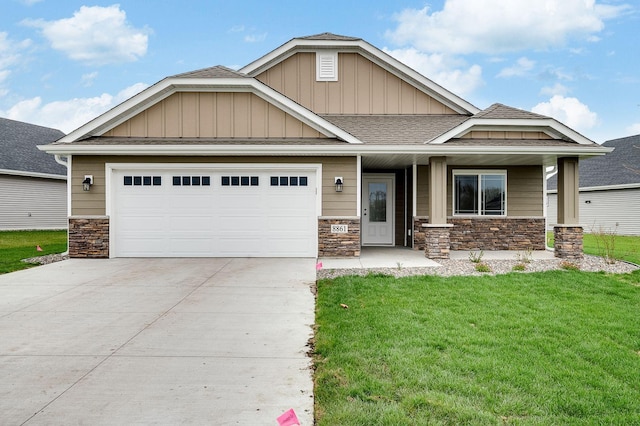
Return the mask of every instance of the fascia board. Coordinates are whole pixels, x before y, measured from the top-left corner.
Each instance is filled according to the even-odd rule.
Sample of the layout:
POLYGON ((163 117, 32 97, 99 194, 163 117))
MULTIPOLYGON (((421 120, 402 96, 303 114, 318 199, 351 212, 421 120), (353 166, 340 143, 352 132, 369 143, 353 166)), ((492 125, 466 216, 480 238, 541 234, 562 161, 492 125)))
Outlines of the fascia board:
MULTIPOLYGON (((591 192, 604 191, 615 190, 636 189, 640 189, 640 183, 635 183, 633 184, 627 184, 611 185, 588 187, 580 187, 579 190, 581 192, 591 192)), ((553 189, 548 191, 548 193, 553 194, 557 194, 557 189, 553 189)))
POLYGON ((465 134, 474 129, 482 130, 511 131, 527 130, 542 131, 556 139, 560 139, 560 136, 566 136, 582 145, 592 145, 594 142, 559 122, 551 118, 545 119, 494 119, 470 118, 452 129, 431 140, 424 143, 433 145, 442 144, 450 139, 460 137, 465 134))
POLYGON ((475 114, 481 110, 432 81, 388 54, 363 40, 352 41, 338 40, 311 40, 293 39, 261 58, 240 69, 239 71, 251 76, 257 75, 274 65, 288 58, 297 52, 318 48, 335 49, 339 51, 357 51, 390 73, 404 80, 408 79, 419 88, 425 88, 424 92, 461 114, 475 114))
POLYGON ((569 156, 589 156, 602 155, 611 152, 611 148, 596 146, 575 147, 571 150, 564 147, 524 147, 520 146, 511 148, 503 146, 451 147, 444 145, 433 146, 415 145, 398 146, 353 144, 331 145, 232 145, 99 145, 60 144, 39 146, 38 148, 50 154, 69 155, 73 154, 88 155, 177 155, 185 156, 194 155, 284 155, 288 156, 303 155, 395 155, 399 154, 447 156, 466 155, 491 156, 510 155, 541 155, 562 157, 569 156))
POLYGON ((5 169, 0 169, 0 175, 8 175, 26 177, 41 178, 48 179, 63 180, 67 180, 67 175, 59 175, 46 173, 32 172, 24 171, 20 171, 5 169))
POLYGON ((264 84, 252 78, 218 78, 214 79, 204 78, 167 78, 136 95, 62 138, 57 142, 64 143, 70 143, 91 136, 98 136, 115 127, 139 113, 177 92, 201 91, 206 92, 250 92, 273 104, 328 137, 336 137, 351 143, 361 143, 360 140, 264 84))

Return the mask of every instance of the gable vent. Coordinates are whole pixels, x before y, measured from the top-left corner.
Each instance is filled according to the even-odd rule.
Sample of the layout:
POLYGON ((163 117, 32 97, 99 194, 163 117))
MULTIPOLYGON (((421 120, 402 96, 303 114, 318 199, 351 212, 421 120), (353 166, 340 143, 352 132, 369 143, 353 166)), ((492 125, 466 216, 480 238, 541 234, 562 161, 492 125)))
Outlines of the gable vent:
POLYGON ((316 81, 338 81, 338 52, 316 52, 316 81))

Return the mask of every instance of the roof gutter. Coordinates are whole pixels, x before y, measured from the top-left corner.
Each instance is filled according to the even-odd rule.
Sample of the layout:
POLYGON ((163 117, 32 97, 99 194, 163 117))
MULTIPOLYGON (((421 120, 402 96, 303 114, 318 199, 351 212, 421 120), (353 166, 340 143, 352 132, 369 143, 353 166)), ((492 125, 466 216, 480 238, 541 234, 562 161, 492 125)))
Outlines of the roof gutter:
POLYGON ((587 156, 604 155, 610 152, 614 149, 598 145, 577 145, 571 149, 564 147, 533 147, 477 146, 478 147, 437 145, 399 146, 355 144, 346 143, 340 146, 332 145, 188 145, 181 144, 169 145, 86 145, 70 143, 38 146, 40 150, 60 156, 76 154, 85 155, 166 155, 178 156, 183 155, 322 155, 391 155, 403 154, 424 155, 517 155, 587 156))

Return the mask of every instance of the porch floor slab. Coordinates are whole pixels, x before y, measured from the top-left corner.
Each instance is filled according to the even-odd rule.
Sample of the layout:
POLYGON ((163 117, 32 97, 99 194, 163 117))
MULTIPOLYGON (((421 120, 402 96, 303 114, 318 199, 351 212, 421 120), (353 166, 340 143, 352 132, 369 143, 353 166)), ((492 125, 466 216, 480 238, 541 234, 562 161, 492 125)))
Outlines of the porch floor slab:
MULTIPOLYGON (((394 267, 413 268, 436 267, 441 266, 437 261, 426 258, 423 251, 415 250, 404 247, 362 247, 360 257, 348 258, 331 258, 327 257, 319 258, 318 262, 323 269, 358 269, 389 268, 394 267)), ((483 251, 482 260, 517 260, 518 256, 529 255, 529 253, 514 251, 483 251)), ((554 259, 554 252, 551 250, 540 250, 530 252, 531 260, 541 260, 554 259)), ((450 251, 450 260, 468 260, 470 253, 478 253, 478 251, 450 251)))

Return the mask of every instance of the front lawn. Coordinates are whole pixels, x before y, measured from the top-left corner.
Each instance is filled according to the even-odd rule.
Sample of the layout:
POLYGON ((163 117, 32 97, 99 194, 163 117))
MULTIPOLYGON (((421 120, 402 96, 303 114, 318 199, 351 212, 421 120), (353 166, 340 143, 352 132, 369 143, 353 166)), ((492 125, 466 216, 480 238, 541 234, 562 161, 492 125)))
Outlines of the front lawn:
POLYGON ((565 271, 480 277, 410 277, 399 279, 378 275, 344 277, 318 281, 318 291, 315 345, 315 380, 317 425, 521 424, 639 424, 640 418, 640 271, 627 275, 565 271))
MULTIPOLYGON (((609 237, 613 239, 613 258, 624 260, 640 265, 640 236, 632 236, 612 235, 609 237)), ((605 249, 606 245, 602 239, 608 237, 605 235, 600 236, 593 234, 583 234, 583 249, 584 253, 599 256, 604 256, 607 254, 605 249)), ((553 248, 553 232, 547 233, 548 245, 553 248)))
POLYGON ((0 274, 28 268, 34 266, 33 264, 28 264, 21 261, 22 259, 56 253, 61 253, 67 250, 67 230, 52 231, 0 231, 0 274), (38 244, 42 248, 42 252, 37 251, 38 244))

